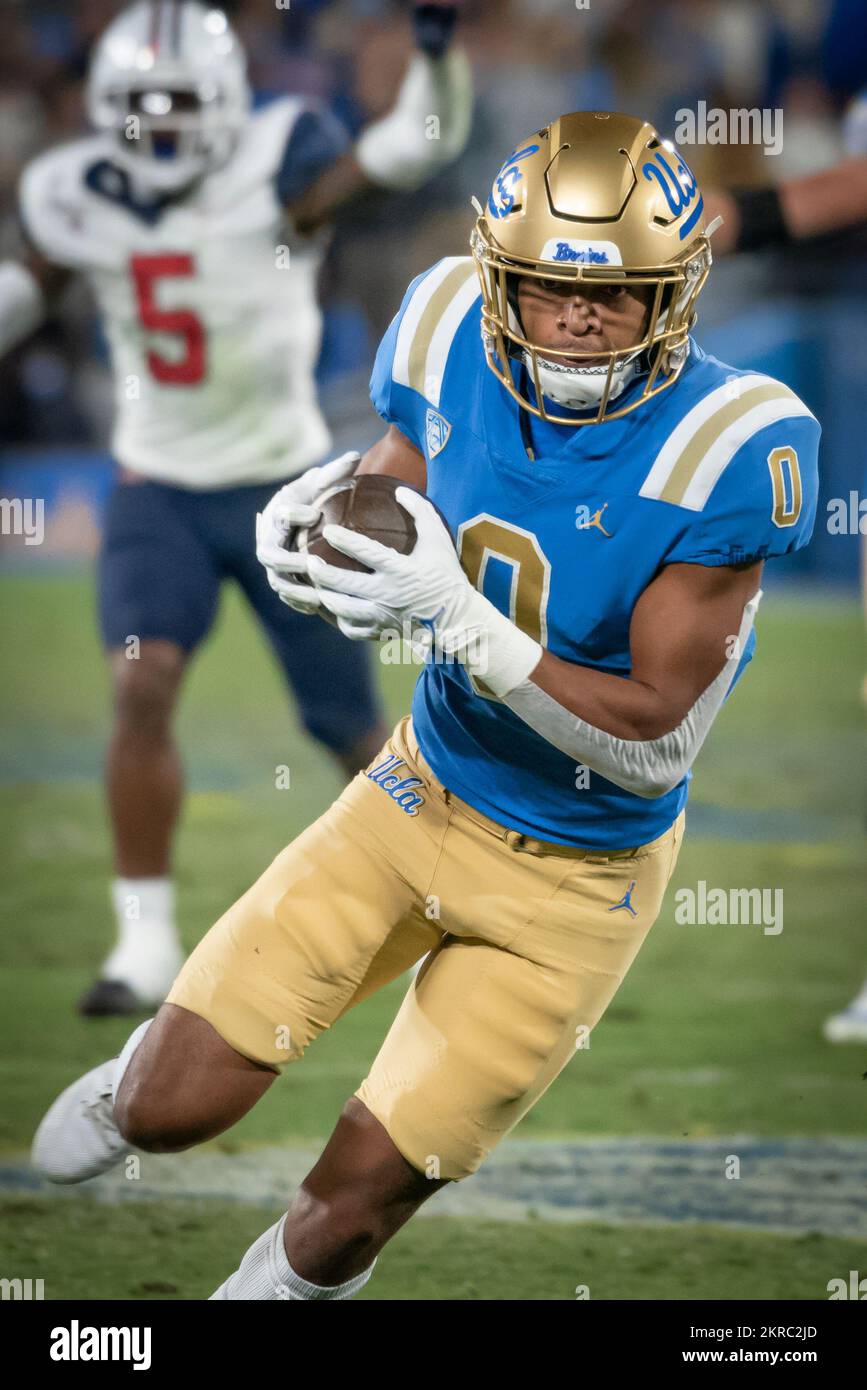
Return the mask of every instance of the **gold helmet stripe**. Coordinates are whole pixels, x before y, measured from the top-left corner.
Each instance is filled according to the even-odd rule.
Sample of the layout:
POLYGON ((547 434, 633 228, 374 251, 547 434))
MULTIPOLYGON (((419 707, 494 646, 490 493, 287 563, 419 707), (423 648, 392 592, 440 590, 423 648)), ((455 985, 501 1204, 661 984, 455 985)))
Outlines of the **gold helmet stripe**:
POLYGON ((752 387, 720 408, 700 427, 676 461, 661 494, 661 500, 689 506, 686 496, 688 491, 695 492, 697 484, 700 500, 691 509, 700 510, 719 474, 734 453, 755 431, 749 426, 755 407, 768 403, 777 403, 784 418, 794 394, 775 381, 752 387), (714 472, 711 466, 714 456, 720 464, 714 472))
POLYGON ((397 337, 392 378, 396 383, 409 386, 423 396, 435 407, 439 406, 442 381, 449 350, 457 329, 470 306, 480 293, 473 260, 468 257, 450 257, 433 269, 417 289, 405 311, 397 337))
POLYGON ((699 511, 703 509, 721 474, 742 445, 767 425, 783 419, 812 414, 789 388, 767 377, 752 374, 717 389, 691 410, 665 443, 640 491, 640 495, 699 511))

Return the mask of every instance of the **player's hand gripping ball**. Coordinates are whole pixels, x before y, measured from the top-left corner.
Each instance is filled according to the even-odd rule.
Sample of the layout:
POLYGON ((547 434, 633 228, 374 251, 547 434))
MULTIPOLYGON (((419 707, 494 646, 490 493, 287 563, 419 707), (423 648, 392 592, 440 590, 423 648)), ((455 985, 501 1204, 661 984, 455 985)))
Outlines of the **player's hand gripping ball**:
POLYGON ((307 579, 308 554, 296 548, 292 540, 301 527, 311 527, 321 516, 315 500, 334 485, 350 477, 358 467, 361 455, 352 451, 325 465, 309 469, 276 492, 256 521, 256 556, 265 569, 270 585, 286 605, 308 614, 321 612, 322 607, 320 598, 307 579))
MULTIPOLYGON (((333 486, 315 500, 321 515, 310 527, 301 527, 290 542, 309 557, 307 580, 316 586, 321 602, 320 615, 337 624, 344 634, 358 641, 379 636, 384 629, 400 630, 399 615, 355 595, 356 576, 375 576, 379 564, 390 557, 410 557, 417 547, 418 533, 412 512, 399 498, 412 496, 433 512, 457 564, 446 523, 432 502, 398 478, 379 474, 362 474, 333 486), (355 547, 364 546, 368 564, 355 547)), ((401 635, 410 637, 412 624, 408 624, 401 635)))
POLYGON ((433 503, 395 477, 377 474, 354 475, 360 456, 348 454, 321 469, 312 469, 279 491, 257 521, 257 554, 267 571, 270 584, 286 604, 306 613, 316 613, 340 627, 344 634, 357 640, 378 636, 385 626, 398 626, 396 615, 364 600, 339 592, 353 575, 373 575, 374 569, 350 551, 356 537, 380 547, 376 554, 412 555, 417 539, 416 523, 410 511, 398 501, 396 494, 402 488, 430 511, 459 572, 459 566, 445 522, 433 503), (329 579, 327 588, 318 586, 313 572, 317 561, 322 561, 329 579), (328 537, 325 528, 336 528, 328 537))
POLYGON ((320 592, 323 605, 337 617, 340 630, 354 638, 372 637, 392 632, 409 641, 418 656, 426 654, 436 641, 450 651, 453 638, 462 647, 467 636, 465 619, 476 592, 462 569, 448 526, 441 512, 427 496, 399 480, 380 476, 356 479, 359 491, 355 506, 361 508, 368 485, 379 484, 375 521, 354 526, 339 525, 324 517, 320 541, 340 554, 337 562, 321 553, 309 555, 308 577, 320 592))

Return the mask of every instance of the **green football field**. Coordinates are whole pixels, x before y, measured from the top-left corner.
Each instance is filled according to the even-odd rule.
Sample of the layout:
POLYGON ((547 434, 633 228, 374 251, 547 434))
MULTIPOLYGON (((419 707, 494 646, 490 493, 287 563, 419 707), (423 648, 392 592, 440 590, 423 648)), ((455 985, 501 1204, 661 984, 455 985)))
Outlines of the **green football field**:
MULTIPOLYGON (((541 1162, 524 1164, 519 1211, 472 1206, 485 1174, 467 1184, 466 1212, 417 1219, 388 1247, 362 1297, 376 1299, 563 1299, 585 1284, 592 1298, 825 1298, 828 1279, 867 1266, 865 1231, 835 1214, 830 1182, 827 1221, 814 1191, 835 1143, 845 1182, 857 1188, 867 1164, 867 1047, 829 1046, 820 1035, 823 1018, 849 1001, 866 970, 861 681, 863 642, 858 604, 840 597, 767 596, 759 618, 759 654, 718 721, 696 769, 684 850, 662 914, 628 979, 591 1041, 505 1145, 533 1140, 541 1162), (613 1161, 599 1220, 553 1212, 547 1162, 581 1141, 622 1140, 632 1157, 653 1140, 664 1192, 637 1217, 618 1207, 619 1168, 613 1161), (686 1202, 696 1176, 688 1154, 719 1137, 726 1153, 737 1135, 785 1169, 788 1199, 753 1219, 733 1217, 728 1188, 718 1210, 686 1202), (703 880, 709 887, 783 889, 784 929, 772 935, 758 926, 687 926, 674 921, 674 894, 703 880), (681 1145, 665 1179, 665 1145, 681 1145)), ((216 1287, 279 1208, 268 1194, 243 1201, 175 1186, 170 1194, 120 1202, 78 1190, 54 1196, 28 1178, 25 1154, 35 1126, 54 1094, 82 1071, 117 1051, 131 1029, 125 1020, 84 1022, 72 1008, 112 938, 108 906, 109 849, 99 778, 109 702, 86 576, 2 579, 0 642, 6 659, 2 707, 3 915, 0 1020, 0 1276, 46 1278, 46 1297, 203 1298, 216 1287)), ((340 786, 329 760, 301 736, 259 634, 233 594, 226 594, 218 630, 192 671, 178 724, 190 790, 176 852, 180 916, 189 947, 289 839, 324 808, 340 786), (290 766, 290 787, 274 785, 279 764, 290 766)), ((211 1150, 229 1173, 235 1157, 255 1173, 256 1155, 313 1146, 327 1135, 383 1037, 406 985, 398 982, 348 1016, 271 1089, 257 1109, 211 1150)), ((413 669, 382 667, 383 688, 392 716, 407 709, 413 669)))

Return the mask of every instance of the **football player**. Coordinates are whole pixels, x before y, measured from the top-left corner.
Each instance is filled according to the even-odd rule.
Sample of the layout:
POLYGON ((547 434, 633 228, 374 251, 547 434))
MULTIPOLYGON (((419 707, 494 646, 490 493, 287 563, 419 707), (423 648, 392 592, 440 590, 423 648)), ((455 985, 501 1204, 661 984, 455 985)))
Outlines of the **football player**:
POLYGON ((112 450, 121 468, 108 505, 99 570, 99 620, 113 680, 114 714, 106 774, 117 874, 111 886, 119 939, 80 1006, 86 1014, 129 1013, 161 1002, 181 963, 171 872, 171 843, 182 800, 182 772, 170 725, 190 658, 211 629, 223 580, 237 582, 261 624, 294 694, 305 729, 334 755, 347 777, 368 763, 385 734, 367 653, 324 624, 305 624, 273 594, 253 553, 254 521, 279 482, 302 472, 325 454, 330 437, 316 401, 314 375, 322 323, 315 290, 330 216, 366 187, 413 190, 462 150, 471 112, 471 80, 465 54, 449 46, 456 10, 432 4, 414 7, 418 45, 394 108, 351 143, 334 117, 291 95, 253 112, 241 46, 222 11, 187 0, 143 0, 118 16, 95 47, 87 87, 88 112, 97 133, 44 154, 24 171, 19 199, 31 251, 28 261, 0 263, 0 352, 18 343, 40 324, 54 295, 73 274, 83 274, 94 291, 111 347, 117 408, 112 450))
POLYGON ((330 610, 349 636, 424 630, 429 648, 409 716, 327 812, 286 849, 197 946, 154 1021, 140 1025, 119 1056, 70 1086, 47 1114, 33 1143, 36 1168, 56 1182, 77 1181, 110 1167, 131 1143, 158 1153, 193 1145, 230 1127, 327 1026, 429 951, 376 1058, 286 1215, 258 1239, 212 1297, 222 1300, 346 1299, 366 1283, 382 1245, 440 1185, 469 1176, 556 1079, 602 1016, 656 918, 681 845, 690 769, 724 700, 752 656, 763 563, 807 543, 816 507, 818 422, 786 385, 707 357, 688 332, 711 261, 700 192, 687 166, 647 123, 625 115, 568 114, 518 144, 500 169, 471 237, 472 258, 448 257, 412 283, 377 355, 371 396, 389 431, 361 460, 350 455, 281 489, 261 517, 258 552, 282 598, 307 612, 330 610), (325 527, 326 539, 372 571, 356 574, 280 547, 290 526, 314 520, 321 485, 356 469, 397 475, 412 485, 395 494, 416 522, 417 544, 407 556, 339 527, 325 527))

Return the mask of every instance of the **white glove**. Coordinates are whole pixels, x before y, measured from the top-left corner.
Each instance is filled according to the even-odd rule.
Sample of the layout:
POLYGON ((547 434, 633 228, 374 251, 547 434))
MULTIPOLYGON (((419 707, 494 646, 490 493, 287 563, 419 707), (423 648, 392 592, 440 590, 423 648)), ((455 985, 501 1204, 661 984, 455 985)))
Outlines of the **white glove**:
POLYGON ((343 570, 311 556, 308 570, 326 608, 337 616, 346 635, 366 638, 392 628, 401 636, 425 627, 430 638, 422 645, 447 658, 456 659, 482 679, 493 693, 502 698, 528 677, 542 656, 542 646, 523 632, 472 586, 461 566, 446 526, 429 500, 407 486, 396 489, 395 499, 415 520, 417 539, 412 554, 402 555, 381 543, 337 525, 327 525, 322 533, 329 544, 375 571, 369 574, 343 570))
POLYGON ((322 600, 316 589, 307 584, 294 582, 291 576, 308 575, 308 558, 306 553, 287 551, 283 544, 293 527, 312 525, 321 514, 314 500, 328 488, 352 476, 361 460, 358 452, 348 452, 330 463, 309 469, 277 492, 256 519, 256 555, 266 570, 270 586, 287 605, 303 613, 312 614, 321 611, 322 600))

